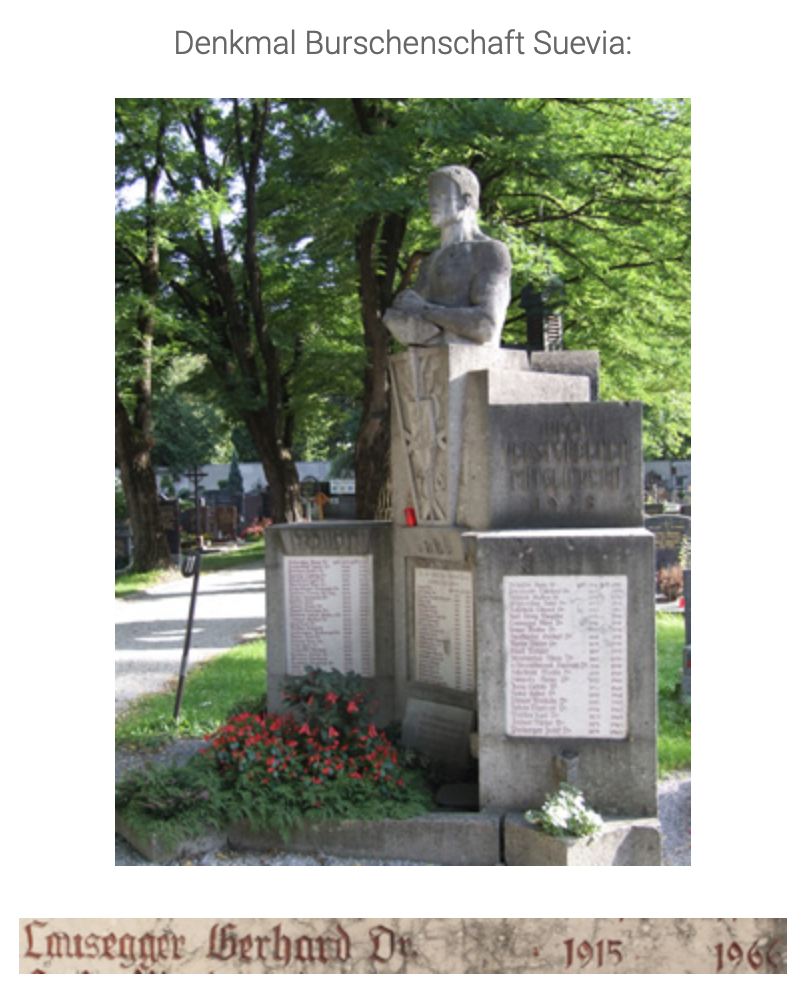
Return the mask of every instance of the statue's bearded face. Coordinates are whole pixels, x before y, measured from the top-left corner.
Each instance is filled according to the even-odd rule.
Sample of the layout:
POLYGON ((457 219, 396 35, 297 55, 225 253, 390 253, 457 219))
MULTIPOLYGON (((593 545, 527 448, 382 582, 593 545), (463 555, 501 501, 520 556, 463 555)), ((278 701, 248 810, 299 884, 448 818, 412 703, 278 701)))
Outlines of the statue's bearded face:
POLYGON ((460 191, 458 187, 450 178, 438 174, 431 179, 429 185, 429 204, 432 223, 438 227, 461 220, 469 208, 469 201, 460 191))

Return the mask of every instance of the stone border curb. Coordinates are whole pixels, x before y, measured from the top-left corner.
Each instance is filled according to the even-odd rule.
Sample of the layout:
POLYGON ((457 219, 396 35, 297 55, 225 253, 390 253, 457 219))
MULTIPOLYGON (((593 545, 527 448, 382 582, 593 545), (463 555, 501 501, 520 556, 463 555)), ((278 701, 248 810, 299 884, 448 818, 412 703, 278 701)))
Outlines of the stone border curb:
POLYGON ((172 848, 154 833, 146 837, 136 833, 116 814, 116 832, 153 863, 165 864, 177 859, 227 849, 252 852, 288 852, 380 860, 415 861, 438 865, 491 866, 504 863, 510 866, 588 866, 661 865, 661 837, 658 819, 607 820, 604 832, 596 837, 575 840, 547 837, 525 822, 521 814, 501 814, 483 811, 464 813, 432 813, 406 820, 356 820, 306 824, 286 840, 276 831, 256 830, 246 821, 233 824, 223 831, 211 829, 198 837, 186 838, 172 848))

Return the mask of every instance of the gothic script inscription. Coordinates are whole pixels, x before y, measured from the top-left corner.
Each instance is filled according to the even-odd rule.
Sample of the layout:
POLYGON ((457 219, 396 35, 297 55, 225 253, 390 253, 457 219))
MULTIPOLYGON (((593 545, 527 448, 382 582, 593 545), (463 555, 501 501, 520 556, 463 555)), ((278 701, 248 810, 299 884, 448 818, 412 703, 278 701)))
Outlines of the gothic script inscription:
POLYGON ((622 918, 562 919, 358 919, 354 918, 286 919, 19 919, 19 974, 211 974, 215 975, 350 974, 430 975, 435 974, 611 975, 628 974, 787 974, 787 919, 776 919, 637 919, 622 918))
POLYGON ((510 576, 504 578, 505 644, 507 683, 507 734, 516 737, 569 737, 603 739, 627 738, 628 708, 627 639, 627 578, 623 576, 510 576))
POLYGON ((374 650, 372 560, 370 556, 325 557, 319 556, 284 557, 285 594, 287 634, 287 674, 303 676, 308 666, 326 669, 335 668, 345 672, 352 671, 368 676, 373 675, 373 654, 374 650))
POLYGON ((473 586, 471 572, 440 569, 415 568, 415 623, 416 677, 418 681, 472 693, 475 686, 473 603, 473 586))

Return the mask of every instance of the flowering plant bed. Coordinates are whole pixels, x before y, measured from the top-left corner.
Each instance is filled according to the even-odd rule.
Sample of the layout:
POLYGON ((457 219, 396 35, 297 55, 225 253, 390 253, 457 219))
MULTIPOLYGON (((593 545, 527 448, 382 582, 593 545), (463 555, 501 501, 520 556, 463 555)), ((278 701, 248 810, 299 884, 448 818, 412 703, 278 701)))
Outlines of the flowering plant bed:
POLYGON ((287 704, 298 712, 269 715, 245 713, 232 718, 208 739, 209 744, 184 767, 163 767, 126 778, 116 788, 116 805, 122 827, 172 846, 208 830, 246 821, 256 830, 276 831, 285 838, 304 824, 340 820, 406 818, 429 811, 433 804, 430 788, 421 773, 402 764, 399 749, 368 718, 367 695, 351 675, 313 670, 284 695, 287 704))
POLYGON ((253 542, 265 539, 265 529, 272 524, 272 520, 267 518, 261 519, 256 518, 253 523, 246 527, 240 534, 241 539, 246 542, 253 542))

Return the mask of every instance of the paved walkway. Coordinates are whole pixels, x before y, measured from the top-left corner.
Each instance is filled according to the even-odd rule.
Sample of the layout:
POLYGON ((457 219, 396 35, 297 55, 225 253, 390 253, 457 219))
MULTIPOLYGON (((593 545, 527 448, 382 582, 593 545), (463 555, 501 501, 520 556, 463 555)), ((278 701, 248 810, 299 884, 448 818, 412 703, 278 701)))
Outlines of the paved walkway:
MULTIPOLYGON (((115 702, 117 711, 142 694, 160 691, 179 672, 189 611, 193 578, 179 578, 126 599, 116 599, 116 633, 115 702)), ((228 650, 265 627, 265 581, 263 565, 200 575, 188 667, 228 650)))

